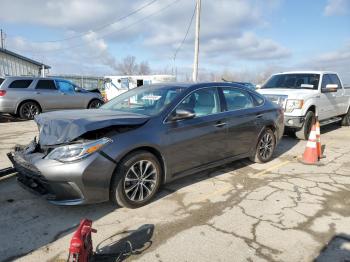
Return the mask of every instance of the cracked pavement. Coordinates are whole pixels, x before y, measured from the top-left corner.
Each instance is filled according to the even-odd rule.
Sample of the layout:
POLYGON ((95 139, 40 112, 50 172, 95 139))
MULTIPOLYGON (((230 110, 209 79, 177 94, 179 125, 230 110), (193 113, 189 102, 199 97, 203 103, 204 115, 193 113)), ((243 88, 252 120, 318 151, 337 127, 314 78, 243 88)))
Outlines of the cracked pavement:
MULTIPOLYGON (((230 164, 193 175, 164 186, 153 203, 138 209, 116 209, 108 203, 95 205, 72 207, 53 206, 42 199, 25 191, 16 184, 14 176, 0 181, 0 226, 1 230, 0 247, 0 260, 37 261, 64 261, 67 257, 69 242, 73 232, 82 217, 93 219, 93 225, 99 232, 93 235, 94 245, 100 253, 115 253, 125 249, 125 254, 122 258, 128 261, 311 261, 341 261, 350 260, 350 211, 347 207, 350 203, 350 146, 346 144, 350 137, 349 128, 333 125, 322 128, 322 141, 326 146, 326 157, 319 166, 302 165, 297 158, 302 154, 306 142, 284 137, 276 152, 274 161, 264 164, 253 164, 247 160, 237 161, 230 164)), ((0 169, 9 165, 4 155, 14 143, 25 143, 36 134, 36 126, 31 122, 1 123, 0 169)))

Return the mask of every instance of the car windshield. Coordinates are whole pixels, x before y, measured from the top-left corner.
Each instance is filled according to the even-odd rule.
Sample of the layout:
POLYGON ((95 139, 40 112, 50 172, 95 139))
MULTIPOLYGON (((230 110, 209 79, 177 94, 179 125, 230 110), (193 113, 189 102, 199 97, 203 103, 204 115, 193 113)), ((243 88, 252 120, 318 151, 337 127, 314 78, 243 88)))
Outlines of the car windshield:
POLYGON ((263 88, 280 88, 301 89, 318 89, 319 79, 320 81, 320 75, 318 74, 282 74, 278 75, 275 75, 270 78, 262 87, 263 88))
POLYGON ((99 108, 104 109, 113 110, 126 112, 144 114, 144 115, 153 116, 158 114, 172 101, 185 89, 181 87, 153 87, 150 86, 146 87, 142 87, 133 89, 116 97, 99 108))

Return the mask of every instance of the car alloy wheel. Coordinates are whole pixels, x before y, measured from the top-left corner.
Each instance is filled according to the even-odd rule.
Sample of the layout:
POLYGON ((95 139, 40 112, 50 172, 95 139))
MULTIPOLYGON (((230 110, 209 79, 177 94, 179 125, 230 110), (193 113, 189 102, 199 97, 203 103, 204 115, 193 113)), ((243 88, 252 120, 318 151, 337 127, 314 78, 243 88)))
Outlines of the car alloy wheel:
POLYGON ((261 159, 265 161, 272 157, 274 146, 274 139, 270 133, 268 132, 266 132, 262 137, 259 142, 258 151, 258 153, 261 159))
POLYGON ((94 100, 90 103, 89 108, 90 109, 94 109, 99 108, 102 104, 102 102, 98 100, 94 100))
POLYGON ((259 137, 256 148, 250 158, 251 161, 259 163, 264 163, 270 161, 272 157, 275 150, 276 144, 276 140, 274 132, 270 129, 266 128, 259 137))
POLYGON ((126 196, 130 201, 134 201, 139 202, 143 201, 151 196, 156 188, 157 180, 158 176, 156 168, 152 162, 147 160, 141 160, 132 165, 127 172, 124 181, 124 191, 126 196))
POLYGON ((153 197, 156 193, 161 183, 162 171, 161 165, 157 157, 148 151, 140 150, 129 154, 122 159, 119 164, 115 174, 113 176, 110 189, 110 200, 115 204, 122 207, 135 208, 140 207, 150 202, 153 197))
POLYGON ((39 114, 40 113, 40 109, 37 104, 36 104, 32 102, 29 102, 25 103, 21 106, 20 113, 21 118, 30 120, 34 119, 34 116, 39 114))

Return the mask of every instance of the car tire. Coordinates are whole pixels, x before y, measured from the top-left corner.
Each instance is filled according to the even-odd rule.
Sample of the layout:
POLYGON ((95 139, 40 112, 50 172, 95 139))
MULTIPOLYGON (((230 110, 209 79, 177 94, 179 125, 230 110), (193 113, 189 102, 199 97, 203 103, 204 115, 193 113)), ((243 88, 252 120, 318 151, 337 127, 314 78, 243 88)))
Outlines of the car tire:
POLYGON ((103 103, 102 101, 98 99, 95 99, 91 101, 90 102, 88 105, 88 109, 95 109, 100 107, 103 103))
POLYGON ((274 133, 271 129, 267 128, 260 134, 257 145, 253 155, 250 158, 251 161, 258 163, 263 163, 267 162, 271 160, 276 147, 276 138, 274 133))
POLYGON ((41 113, 41 109, 38 103, 37 103, 33 101, 29 101, 27 102, 23 102, 25 103, 21 104, 18 110, 19 117, 22 119, 29 120, 33 120, 35 115, 37 115, 41 113))
POLYGON ((120 163, 112 179, 110 194, 110 200, 115 204, 122 207, 133 208, 137 208, 145 205, 150 202, 158 190, 161 183, 162 169, 158 159, 152 154, 146 151, 137 151, 125 157, 120 163))
POLYGON ((346 115, 343 116, 341 122, 341 126, 350 126, 350 107, 346 115))
POLYGON ((314 112, 310 111, 308 111, 305 117, 304 123, 301 129, 300 130, 295 132, 296 137, 300 139, 301 140, 307 140, 309 136, 312 126, 315 122, 315 116, 314 112))

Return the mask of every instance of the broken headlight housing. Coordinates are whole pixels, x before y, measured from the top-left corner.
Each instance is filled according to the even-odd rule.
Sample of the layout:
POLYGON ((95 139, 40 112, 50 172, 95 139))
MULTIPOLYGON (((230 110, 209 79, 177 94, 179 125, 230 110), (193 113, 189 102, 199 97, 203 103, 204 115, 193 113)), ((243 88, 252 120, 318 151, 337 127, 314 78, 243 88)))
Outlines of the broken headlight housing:
POLYGON ((56 160, 62 162, 70 162, 79 160, 84 158, 100 150, 106 145, 112 142, 112 140, 108 138, 102 138, 97 140, 79 144, 74 144, 63 146, 58 147, 51 151, 45 158, 48 159, 56 160))

